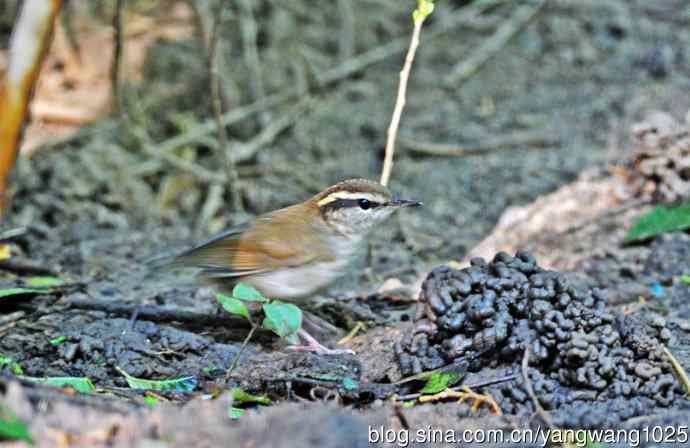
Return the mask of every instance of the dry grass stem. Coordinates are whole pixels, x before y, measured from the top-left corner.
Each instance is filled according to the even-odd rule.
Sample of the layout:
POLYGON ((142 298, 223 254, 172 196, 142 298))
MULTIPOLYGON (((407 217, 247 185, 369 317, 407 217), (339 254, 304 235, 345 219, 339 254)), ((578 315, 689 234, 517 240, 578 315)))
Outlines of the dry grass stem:
POLYGON ((687 373, 667 347, 663 347, 663 351, 665 355, 669 360, 675 372, 682 384, 687 393, 690 394, 690 380, 687 373))
POLYGON ((525 349, 521 365, 521 371, 525 388, 528 395, 532 401, 535 407, 535 411, 547 426, 552 430, 558 429, 555 426, 551 417, 541 405, 533 389, 531 381, 528 374, 528 366, 530 354, 530 344, 528 343, 525 349))
POLYGON ((111 80, 112 106, 115 113, 118 114, 122 113, 122 107, 120 87, 120 77, 124 35, 123 32, 123 12, 125 0, 117 0, 115 4, 115 9, 112 20, 112 24, 114 35, 113 43, 114 47, 113 52, 113 58, 110 76, 111 80))
POLYGON ((233 371, 238 363, 241 356, 252 337, 254 333, 260 324, 254 323, 251 328, 249 332, 243 342, 233 361, 227 371, 225 376, 225 380, 228 381, 233 371))
POLYGON ((218 150, 225 165, 226 173, 230 188, 232 211, 241 213, 245 210, 242 204, 239 182, 233 155, 229 147, 226 126, 223 122, 223 108, 220 90, 220 78, 218 69, 217 54, 217 50, 219 42, 219 30, 222 20, 225 4, 224 0, 220 0, 217 11, 214 16, 208 43, 208 67, 210 76, 212 108, 216 124, 218 139, 218 150))

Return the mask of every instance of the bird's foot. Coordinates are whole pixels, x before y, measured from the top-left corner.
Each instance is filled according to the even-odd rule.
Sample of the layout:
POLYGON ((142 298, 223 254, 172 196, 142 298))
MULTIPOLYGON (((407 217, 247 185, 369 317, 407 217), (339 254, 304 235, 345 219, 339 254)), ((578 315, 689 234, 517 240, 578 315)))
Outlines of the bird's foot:
POLYGON ((321 344, 312 336, 304 330, 299 330, 298 335, 302 339, 307 343, 304 345, 292 345, 287 347, 289 350, 297 352, 312 352, 321 355, 337 355, 348 354, 355 355, 354 351, 350 349, 331 349, 321 344))

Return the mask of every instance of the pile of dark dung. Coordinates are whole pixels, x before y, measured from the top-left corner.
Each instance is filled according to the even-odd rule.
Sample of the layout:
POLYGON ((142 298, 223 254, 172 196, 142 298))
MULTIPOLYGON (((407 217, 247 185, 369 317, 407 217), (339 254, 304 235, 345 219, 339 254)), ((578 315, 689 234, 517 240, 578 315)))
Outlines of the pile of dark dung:
MULTIPOLYGON (((423 284, 414 332, 407 334, 395 347, 403 375, 410 375, 465 361, 470 370, 509 365, 518 370, 528 344, 531 352, 529 374, 536 396, 546 409, 557 409, 579 402, 621 403, 620 399, 627 398, 630 418, 649 405, 668 407, 684 392, 662 350, 672 336, 661 316, 646 320, 607 310, 605 294, 602 290, 577 287, 563 274, 541 268, 530 253, 521 251, 514 257, 499 252, 491 262, 475 258, 467 269, 457 270, 444 266, 432 271, 423 284)), ((494 391, 504 412, 514 412, 531 401, 520 381, 494 391)))

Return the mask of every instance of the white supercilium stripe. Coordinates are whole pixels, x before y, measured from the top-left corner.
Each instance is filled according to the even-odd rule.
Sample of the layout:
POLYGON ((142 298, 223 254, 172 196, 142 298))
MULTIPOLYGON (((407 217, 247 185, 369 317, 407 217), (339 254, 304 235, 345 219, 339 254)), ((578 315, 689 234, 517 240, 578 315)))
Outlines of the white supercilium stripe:
POLYGON ((380 195, 376 194, 361 192, 357 192, 339 191, 330 194, 322 199, 318 202, 318 206, 322 206, 330 203, 340 199, 351 199, 355 200, 360 199, 366 199, 373 202, 385 202, 386 198, 380 195))

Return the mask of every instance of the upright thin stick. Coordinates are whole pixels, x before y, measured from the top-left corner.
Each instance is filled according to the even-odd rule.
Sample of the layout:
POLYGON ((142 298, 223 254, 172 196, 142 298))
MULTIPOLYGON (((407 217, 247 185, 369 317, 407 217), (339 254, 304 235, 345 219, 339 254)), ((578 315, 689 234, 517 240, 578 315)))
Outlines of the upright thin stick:
POLYGON ((521 371, 523 379, 523 384, 529 397, 532 401, 535 408, 535 412, 540 416, 543 421, 552 431, 557 429, 550 416, 541 405, 535 393, 530 379, 528 373, 528 368, 531 346, 529 342, 527 342, 521 364, 521 371))
POLYGON ((244 340, 240 348, 227 371, 226 372, 225 377, 226 383, 230 379, 231 375, 238 363, 241 356, 253 335, 259 326, 257 323, 252 323, 252 327, 244 340))
MULTIPOLYGON (((265 90, 263 82, 263 77, 257 44, 258 32, 254 9, 255 0, 242 0, 237 2, 240 10, 241 17, 239 22, 241 35, 243 43, 243 50, 246 63, 250 72, 249 81, 250 87, 254 100, 262 100, 265 96, 265 90)), ((269 114, 265 111, 259 114, 260 122, 263 127, 269 122, 269 114)))
POLYGON ((112 101, 113 109, 116 114, 120 114, 122 110, 120 91, 120 80, 121 64, 123 48, 123 11, 125 0, 116 0, 115 9, 112 20, 112 24, 114 35, 114 51, 110 74, 111 82, 112 101))
POLYGON ((218 149, 225 164, 228 180, 230 187, 232 205, 234 212, 243 212, 243 207, 240 194, 239 183, 233 155, 228 147, 228 138, 226 129, 223 120, 223 109, 220 90, 220 80, 216 55, 219 38, 219 29, 222 22, 222 18, 225 4, 225 0, 219 0, 219 5, 214 18, 208 42, 208 66, 210 77, 212 106, 218 134, 219 145, 218 149))
POLYGON ((388 130, 384 162, 380 182, 383 185, 387 185, 389 181, 392 169, 395 144, 402 112, 405 105, 407 85, 412 65, 417 48, 419 45, 419 38, 422 25, 427 16, 432 12, 434 7, 433 0, 418 0, 418 7, 413 14, 414 29, 403 67, 400 73, 400 79, 398 89, 397 97, 391 121, 388 130))

